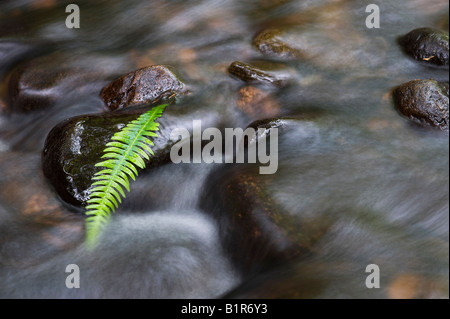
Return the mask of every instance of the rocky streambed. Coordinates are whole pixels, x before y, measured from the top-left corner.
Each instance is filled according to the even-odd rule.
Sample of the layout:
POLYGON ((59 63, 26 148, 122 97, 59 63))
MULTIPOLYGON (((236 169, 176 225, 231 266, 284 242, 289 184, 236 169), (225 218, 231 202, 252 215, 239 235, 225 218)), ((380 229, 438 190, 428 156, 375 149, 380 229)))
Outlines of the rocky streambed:
POLYGON ((67 28, 65 7, 72 1, 25 0, 0 3, 0 298, 448 298, 449 208, 449 138, 448 1, 380 1, 381 28, 366 27, 366 6, 357 1, 234 1, 79 1, 81 28, 67 28), (161 103, 169 104, 159 121, 159 137, 154 139, 153 154, 105 230, 96 250, 85 249, 85 207, 91 191, 91 177, 101 169, 95 166, 111 136, 147 110, 161 103), (175 128, 183 128, 194 138, 194 122, 200 120, 203 128, 215 128, 223 133, 227 128, 258 129, 270 138, 276 128, 278 144, 277 173, 261 175, 258 163, 173 163, 169 152, 178 141, 171 134, 175 128), (76 264, 80 270, 80 289, 66 288, 66 266, 76 264), (380 271, 380 288, 368 288, 366 266, 376 264, 380 271))

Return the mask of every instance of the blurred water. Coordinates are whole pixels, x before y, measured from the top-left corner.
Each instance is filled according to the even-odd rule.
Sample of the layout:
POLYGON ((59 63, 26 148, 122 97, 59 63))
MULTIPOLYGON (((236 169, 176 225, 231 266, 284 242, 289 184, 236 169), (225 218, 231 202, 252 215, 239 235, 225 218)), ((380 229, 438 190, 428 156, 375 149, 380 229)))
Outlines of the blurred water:
POLYGON ((186 210, 176 210, 147 213, 138 215, 124 215, 118 216, 103 235, 109 238, 91 252, 87 252, 83 247, 78 247, 33 267, 19 271, 10 269, 2 272, 2 290, 0 296, 4 298, 35 298, 36 296, 48 298, 209 298, 220 295, 232 288, 238 281, 239 277, 223 259, 213 222, 199 212, 186 210), (67 289, 64 284, 67 274, 65 270, 68 264, 78 264, 81 274, 80 289, 67 289))
POLYGON ((417 284, 408 287, 420 297, 448 297, 449 153, 448 133, 419 129, 398 115, 393 106, 390 94, 392 87, 417 78, 432 78, 448 82, 448 69, 435 68, 411 60, 402 53, 397 43, 397 38, 415 28, 426 26, 448 29, 448 2, 440 0, 378 1, 381 11, 381 29, 365 28, 365 2, 348 0, 294 1, 161 1, 78 1, 81 11, 81 29, 65 28, 65 5, 73 1, 7 0, 0 3, 0 104, 6 104, 6 87, 10 72, 37 55, 59 54, 73 66, 95 69, 102 76, 84 84, 89 88, 85 95, 71 95, 71 86, 59 97, 51 111, 22 114, 0 114, 0 297, 61 297, 188 298, 219 297, 234 289, 232 296, 294 297, 288 291, 297 290, 305 297, 393 297, 402 286, 404 276, 417 284), (170 112, 174 116, 186 114, 228 127, 244 127, 255 119, 236 109, 237 91, 244 84, 227 74, 226 69, 234 61, 268 60, 251 45, 255 33, 269 27, 289 27, 288 39, 293 46, 305 45, 312 53, 307 61, 283 61, 293 71, 294 85, 271 91, 281 106, 280 116, 298 118, 306 114, 317 114, 312 120, 291 120, 280 136, 279 172, 266 178, 272 197, 293 216, 322 216, 333 221, 330 231, 315 245, 315 256, 274 267, 272 271, 249 278, 243 277, 230 262, 217 235, 219 222, 199 208, 199 200, 210 175, 224 168, 218 165, 168 165, 157 168, 137 180, 123 207, 113 219, 99 248, 90 254, 83 249, 83 219, 62 204, 42 176, 40 154, 46 136, 53 126, 71 116, 105 111, 96 91, 115 77, 145 65, 166 64, 173 66, 193 91, 191 96, 180 99, 170 112), (376 262, 382 269, 382 290, 366 290, 364 266, 376 262), (81 267, 83 289, 69 290, 64 285, 66 264, 76 263, 81 267), (1 50, 2 41, 25 45, 15 51, 1 50))

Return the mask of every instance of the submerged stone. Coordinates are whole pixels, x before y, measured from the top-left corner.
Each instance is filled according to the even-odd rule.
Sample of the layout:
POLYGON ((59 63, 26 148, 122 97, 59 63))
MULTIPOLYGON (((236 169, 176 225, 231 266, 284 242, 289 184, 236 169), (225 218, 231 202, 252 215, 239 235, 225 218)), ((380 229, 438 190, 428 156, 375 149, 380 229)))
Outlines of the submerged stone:
MULTIPOLYGON (((260 175, 253 164, 240 164, 236 165, 229 165, 211 173, 205 186, 200 207, 218 220, 220 236, 225 249, 238 269, 246 274, 257 272, 272 263, 279 264, 309 253, 314 243, 324 235, 330 225, 330 221, 321 214, 312 217, 288 211, 277 199, 271 190, 276 184, 277 174, 271 175, 260 175)), ((266 129, 262 135, 270 138, 273 129, 277 129, 281 139, 286 126, 300 124, 295 120, 285 120, 277 118, 272 119, 260 120, 252 123, 248 126, 255 129, 266 129)))
POLYGON ((254 86, 245 86, 239 90, 237 104, 238 108, 251 118, 272 117, 279 115, 281 107, 279 103, 273 95, 258 88, 254 86))
POLYGON ((253 45, 262 53, 266 55, 280 58, 289 59, 295 59, 301 57, 301 52, 298 50, 288 45, 282 38, 284 31, 277 29, 266 29, 256 35, 253 41, 253 45))
POLYGON ((311 29, 304 25, 291 26, 282 28, 272 28, 266 29, 256 35, 253 41, 253 45, 264 55, 274 59, 304 62, 329 71, 334 70, 353 70, 358 72, 371 66, 381 65, 384 57, 386 44, 384 39, 379 37, 368 38, 353 29, 350 33, 347 28, 340 29, 336 29, 325 20, 323 24, 319 24, 317 28, 311 29), (332 27, 333 33, 329 32, 332 27))

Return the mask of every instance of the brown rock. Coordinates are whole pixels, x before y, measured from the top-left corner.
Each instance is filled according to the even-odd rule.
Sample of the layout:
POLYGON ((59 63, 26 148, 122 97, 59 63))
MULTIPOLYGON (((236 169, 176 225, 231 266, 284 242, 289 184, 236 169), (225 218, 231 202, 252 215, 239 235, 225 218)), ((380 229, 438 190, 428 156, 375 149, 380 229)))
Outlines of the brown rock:
POLYGON ((403 274, 396 277, 390 284, 388 288, 388 294, 389 298, 394 299, 411 299, 415 298, 418 294, 420 285, 421 277, 411 274, 403 274))
POLYGON ((148 67, 142 68, 127 74, 114 81, 101 90, 101 96, 109 109, 114 110, 126 107, 134 106, 145 103, 152 103, 175 94, 180 94, 186 92, 186 87, 175 75, 175 74, 166 67, 161 65, 156 65, 148 67))
POLYGON ((253 44, 261 53, 274 59, 294 61, 295 60, 305 62, 327 70, 356 71, 360 73, 362 69, 367 69, 383 63, 387 48, 387 44, 384 38, 380 37, 374 37, 369 39, 362 34, 358 32, 352 27, 348 26, 344 20, 349 18, 342 14, 342 10, 335 13, 340 17, 336 22, 331 19, 331 13, 326 17, 317 17, 313 21, 318 26, 312 29, 307 27, 307 25, 299 25, 286 27, 268 28, 259 33, 253 40, 253 44))
POLYGON ((248 116, 253 118, 270 117, 274 117, 280 114, 280 106, 276 99, 269 93, 263 91, 253 86, 247 86, 239 90, 239 95, 237 103, 238 108, 245 112, 248 116))
POLYGON ((282 39, 280 37, 284 32, 278 29, 266 29, 261 32, 255 37, 253 41, 253 45, 262 53, 266 55, 280 58, 289 59, 295 59, 301 57, 301 52, 290 46, 282 39))
MULTIPOLYGON (((290 73, 285 70, 266 70, 263 66, 263 68, 238 61, 234 61, 230 66, 228 70, 230 74, 234 75, 240 79, 245 82, 252 83, 268 83, 273 84, 276 86, 282 86, 286 84, 292 76, 290 73)), ((266 62, 264 66, 268 66, 266 62)))
MULTIPOLYGON (((217 173, 213 173, 205 187, 205 192, 202 197, 201 208, 210 213, 218 220, 220 236, 226 250, 239 270, 247 274, 257 271, 271 263, 282 263, 310 252, 315 244, 326 232, 330 225, 330 221, 318 214, 316 218, 293 214, 282 207, 272 195, 270 190, 272 179, 266 175, 259 175, 248 166, 234 166, 217 173)), ((279 127, 283 124, 277 124, 275 119, 261 126, 254 123, 258 127, 269 127, 266 134, 270 134, 271 127, 279 127)))
POLYGON ((415 122, 423 125, 436 127, 442 130, 449 130, 449 84, 440 82, 431 79, 429 80, 415 80, 403 84, 394 90, 394 97, 398 111, 408 118, 415 122))

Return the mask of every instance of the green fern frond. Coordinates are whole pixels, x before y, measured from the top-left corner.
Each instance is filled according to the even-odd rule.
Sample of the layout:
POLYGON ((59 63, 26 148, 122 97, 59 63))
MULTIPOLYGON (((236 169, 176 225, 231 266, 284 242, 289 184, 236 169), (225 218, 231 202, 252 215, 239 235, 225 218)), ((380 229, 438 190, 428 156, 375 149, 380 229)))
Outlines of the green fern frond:
POLYGON ((92 177, 92 188, 90 198, 87 202, 86 210, 86 242, 88 247, 93 248, 97 243, 99 234, 103 228, 108 222, 111 215, 118 207, 125 195, 124 189, 129 192, 130 190, 130 178, 134 181, 138 173, 137 167, 141 169, 145 168, 145 161, 149 161, 149 156, 154 154, 149 145, 155 145, 149 138, 156 137, 159 124, 154 121, 161 116, 166 104, 154 107, 140 116, 135 120, 126 125, 122 130, 116 133, 106 145, 102 159, 107 159, 96 164, 95 166, 104 168, 92 177))

